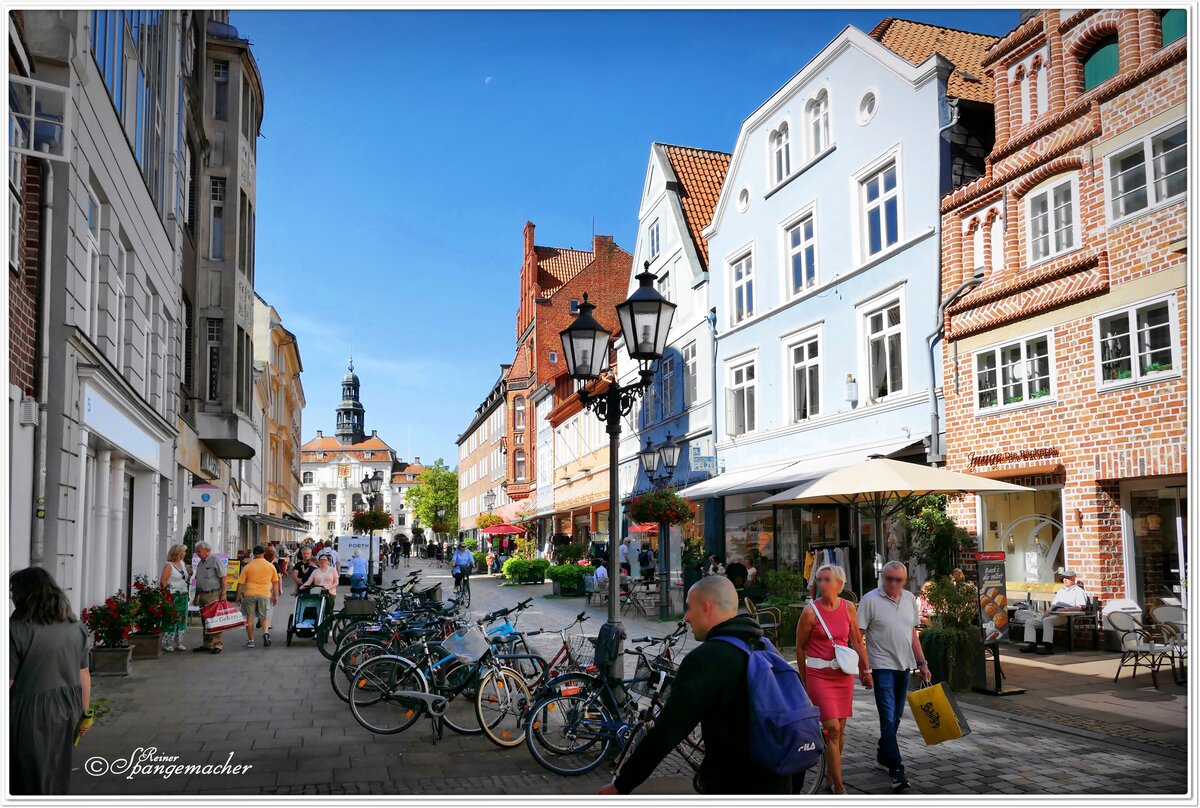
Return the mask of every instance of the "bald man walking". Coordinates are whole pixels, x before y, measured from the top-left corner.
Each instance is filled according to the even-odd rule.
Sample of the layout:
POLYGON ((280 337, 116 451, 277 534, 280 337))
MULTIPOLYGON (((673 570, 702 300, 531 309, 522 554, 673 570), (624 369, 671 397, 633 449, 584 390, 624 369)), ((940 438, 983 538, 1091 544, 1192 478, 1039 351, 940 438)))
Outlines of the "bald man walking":
POLYGON ((737 614, 738 602, 735 586, 725 576, 709 576, 694 584, 688 592, 685 618, 700 644, 683 659, 671 688, 669 699, 649 732, 621 768, 613 782, 601 788, 600 794, 628 794, 646 780, 670 751, 686 738, 698 722, 702 727, 706 753, 695 782, 704 794, 792 794, 792 777, 773 774, 756 765, 750 758, 749 703, 746 653, 731 644, 714 640, 721 635, 739 638, 756 650, 761 647, 762 630, 751 617, 737 614))

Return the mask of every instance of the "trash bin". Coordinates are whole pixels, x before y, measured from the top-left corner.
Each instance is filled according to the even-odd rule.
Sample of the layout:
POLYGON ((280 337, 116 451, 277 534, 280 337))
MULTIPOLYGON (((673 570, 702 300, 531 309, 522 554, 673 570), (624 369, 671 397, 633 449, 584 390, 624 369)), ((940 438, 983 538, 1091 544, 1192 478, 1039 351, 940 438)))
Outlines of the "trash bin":
POLYGON ((1143 617, 1143 611, 1141 606, 1131 599, 1125 598, 1118 598, 1105 603, 1102 610, 1103 617, 1104 645, 1107 650, 1117 652, 1122 651, 1120 633, 1113 628, 1108 619, 1109 615, 1115 612, 1120 612, 1128 614, 1137 620, 1141 621, 1143 617))

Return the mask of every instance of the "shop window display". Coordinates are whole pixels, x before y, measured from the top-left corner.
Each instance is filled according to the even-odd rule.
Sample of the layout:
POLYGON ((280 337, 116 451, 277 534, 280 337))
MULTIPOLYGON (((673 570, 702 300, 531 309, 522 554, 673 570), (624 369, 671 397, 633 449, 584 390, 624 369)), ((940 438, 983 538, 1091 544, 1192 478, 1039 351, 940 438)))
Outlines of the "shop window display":
POLYGON ((1183 486, 1130 491, 1129 500, 1129 516, 1131 523, 1133 566, 1133 596, 1148 609, 1167 604, 1165 600, 1186 598, 1181 577, 1181 553, 1186 555, 1186 542, 1183 532, 1186 521, 1186 494, 1183 486))
POLYGON ((982 549, 988 551, 1005 551, 1007 580, 1011 582, 1051 584, 1055 581, 1055 571, 1065 568, 1064 536, 1061 489, 1056 487, 1012 494, 987 494, 982 496, 982 549))

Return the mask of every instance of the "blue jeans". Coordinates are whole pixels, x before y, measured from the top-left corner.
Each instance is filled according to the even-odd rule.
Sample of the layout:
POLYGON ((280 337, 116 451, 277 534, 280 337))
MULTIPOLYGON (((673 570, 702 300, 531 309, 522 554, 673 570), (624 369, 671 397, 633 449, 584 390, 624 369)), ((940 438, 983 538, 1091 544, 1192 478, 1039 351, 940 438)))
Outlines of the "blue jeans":
POLYGON ((357 596, 361 596, 361 592, 366 590, 367 576, 364 574, 353 574, 350 579, 350 584, 351 592, 356 594, 357 596))
POLYGON ((891 775, 904 774, 904 767, 897 740, 897 731, 904 712, 907 699, 909 672, 904 670, 879 669, 872 671, 873 679, 873 692, 879 716, 880 730, 877 758, 882 765, 886 766, 891 775))

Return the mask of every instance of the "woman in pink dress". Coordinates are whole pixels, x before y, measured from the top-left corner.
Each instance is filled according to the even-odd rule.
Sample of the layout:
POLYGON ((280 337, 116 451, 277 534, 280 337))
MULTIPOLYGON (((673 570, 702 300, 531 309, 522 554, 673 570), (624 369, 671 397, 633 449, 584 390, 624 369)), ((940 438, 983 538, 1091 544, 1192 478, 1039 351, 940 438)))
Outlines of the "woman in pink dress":
POLYGON ((822 724, 828 735, 826 750, 826 771, 832 793, 845 794, 841 762, 846 720, 851 716, 854 691, 854 671, 844 672, 836 667, 834 645, 852 647, 858 654, 858 675, 865 688, 872 689, 872 679, 863 637, 859 628, 855 606, 839 596, 845 585, 845 571, 838 565, 823 565, 815 573, 817 599, 802 612, 797 631, 797 661, 799 673, 812 702, 819 707, 822 724))

